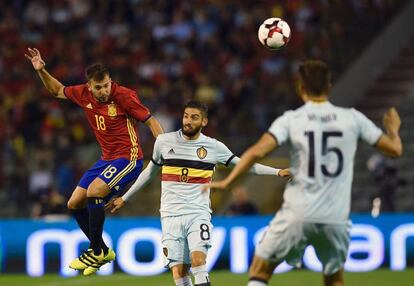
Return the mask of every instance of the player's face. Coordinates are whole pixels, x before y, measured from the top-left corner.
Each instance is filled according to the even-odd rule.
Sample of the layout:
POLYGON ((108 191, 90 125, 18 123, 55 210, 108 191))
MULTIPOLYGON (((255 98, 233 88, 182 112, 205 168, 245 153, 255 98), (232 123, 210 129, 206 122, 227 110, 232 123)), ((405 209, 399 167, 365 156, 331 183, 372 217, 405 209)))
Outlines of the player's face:
POLYGON ((107 102, 109 99, 111 91, 111 79, 107 74, 102 81, 96 81, 92 78, 88 83, 89 90, 91 91, 94 97, 98 102, 103 103, 107 102))
POLYGON ((203 117, 202 113, 199 109, 193 108, 185 108, 182 123, 182 130, 183 134, 189 137, 194 137, 200 133, 202 128, 206 126, 208 121, 208 119, 204 117, 203 117))

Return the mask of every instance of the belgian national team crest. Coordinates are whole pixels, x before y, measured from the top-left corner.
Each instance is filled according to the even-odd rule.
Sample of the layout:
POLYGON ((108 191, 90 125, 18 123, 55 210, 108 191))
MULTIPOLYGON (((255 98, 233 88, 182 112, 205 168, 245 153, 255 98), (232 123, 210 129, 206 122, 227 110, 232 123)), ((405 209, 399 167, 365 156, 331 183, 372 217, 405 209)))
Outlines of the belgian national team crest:
POLYGON ((203 147, 199 147, 201 148, 198 148, 196 152, 198 157, 201 159, 204 159, 207 155, 207 150, 203 147))
POLYGON ((116 117, 117 115, 117 111, 116 106, 112 101, 108 106, 108 116, 112 117, 116 117))

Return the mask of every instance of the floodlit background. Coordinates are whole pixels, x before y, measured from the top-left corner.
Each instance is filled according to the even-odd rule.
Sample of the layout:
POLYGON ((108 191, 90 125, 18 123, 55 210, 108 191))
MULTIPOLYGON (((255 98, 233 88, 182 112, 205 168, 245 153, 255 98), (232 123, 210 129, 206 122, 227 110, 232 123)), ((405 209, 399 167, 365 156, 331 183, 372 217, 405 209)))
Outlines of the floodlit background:
MULTIPOLYGON (((100 151, 81 109, 68 101, 58 100, 49 95, 24 55, 26 47, 36 47, 41 51, 48 71, 65 85, 73 85, 85 82, 84 67, 99 60, 109 66, 112 78, 119 83, 136 90, 143 103, 149 107, 167 132, 180 128, 183 103, 193 98, 206 102, 210 109, 209 125, 203 132, 224 142, 238 156, 263 133, 274 119, 286 110, 301 106, 294 87, 294 76, 299 62, 311 58, 323 59, 332 68, 334 80, 332 102, 344 106, 354 106, 380 125, 383 112, 390 106, 396 106, 402 118, 403 157, 390 160, 376 154, 370 146, 361 144, 355 160, 352 209, 358 223, 376 228, 384 237, 376 241, 385 251, 384 261, 377 267, 390 268, 391 232, 398 227, 405 227, 407 255, 400 258, 408 265, 414 265, 413 246, 414 227, 410 225, 414 211, 413 125, 414 97, 414 31, 412 27, 413 1, 402 0, 224 1, 207 0, 179 1, 119 0, 107 1, 56 0, 0 1, 0 218, 1 272, 28 272, 26 247, 31 233, 53 227, 64 231, 77 230, 66 209, 66 202, 83 172, 99 158, 100 151), (272 52, 262 47, 257 38, 257 30, 263 20, 270 17, 281 17, 290 24, 292 35, 288 46, 280 51, 272 52)), ((233 190, 212 193, 213 209, 217 215, 229 216, 240 214, 236 205, 248 202, 261 227, 265 226, 270 217, 280 205, 285 180, 278 178, 259 178, 251 176, 244 178, 233 190)), ((160 194, 159 180, 155 180, 147 189, 136 196, 120 215, 109 221, 109 236, 116 242, 123 231, 143 225, 142 216, 154 216, 154 221, 148 225, 156 230, 160 194), (135 222, 130 225, 123 220, 135 222)), ((289 167, 287 148, 281 148, 263 163, 278 167, 289 167)), ((245 228, 250 240, 256 230, 240 216, 219 220, 227 228, 237 224, 245 228)), ((150 159, 154 140, 145 127, 140 127, 140 138, 146 160, 150 159)), ((139 253, 141 248, 149 254, 135 259, 149 262, 155 257, 156 247, 145 243, 130 250, 139 253)), ((216 268, 230 269, 231 253, 225 250, 216 268)), ((59 248, 47 246, 45 252, 51 256, 50 261, 60 261, 59 248)), ((45 272, 57 273, 59 267, 52 262, 45 266, 45 272)), ((226 175, 230 171, 219 167, 216 178, 226 175)), ((252 254, 253 242, 248 240, 248 260, 252 254)), ((226 236, 224 245, 234 243, 231 237, 226 236)), ((361 254, 359 259, 369 258, 369 254, 361 254)), ((115 264, 115 270, 125 270, 119 265, 115 264)))

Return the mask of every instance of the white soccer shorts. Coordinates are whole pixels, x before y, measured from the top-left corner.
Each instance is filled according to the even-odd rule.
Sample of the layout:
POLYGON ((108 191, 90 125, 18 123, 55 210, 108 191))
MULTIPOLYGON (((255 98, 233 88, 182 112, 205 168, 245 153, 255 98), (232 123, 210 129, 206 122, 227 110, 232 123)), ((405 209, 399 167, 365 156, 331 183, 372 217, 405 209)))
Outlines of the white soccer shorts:
POLYGON ((204 214, 194 214, 175 216, 165 217, 161 219, 162 229, 162 243, 164 255, 164 266, 170 268, 175 265, 182 264, 191 265, 191 259, 190 254, 194 251, 201 251, 207 255, 208 250, 211 246, 210 240, 213 226, 211 222, 211 216, 209 212, 204 214))
POLYGON ((300 266, 305 249, 309 245, 313 246, 317 256, 323 266, 323 275, 331 275, 342 269, 345 263, 349 246, 351 223, 343 224, 323 224, 298 221, 287 219, 278 214, 270 223, 269 227, 261 240, 256 247, 255 255, 263 259, 273 262, 280 262, 284 260, 289 264, 296 267, 300 266))

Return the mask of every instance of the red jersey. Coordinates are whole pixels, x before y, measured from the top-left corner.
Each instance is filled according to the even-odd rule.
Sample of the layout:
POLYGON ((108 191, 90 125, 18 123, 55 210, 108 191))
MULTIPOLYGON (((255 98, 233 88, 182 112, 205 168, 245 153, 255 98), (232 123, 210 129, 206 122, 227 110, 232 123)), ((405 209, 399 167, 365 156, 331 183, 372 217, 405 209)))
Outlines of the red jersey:
POLYGON ((148 108, 143 105, 138 98, 136 92, 112 82, 111 94, 107 103, 100 103, 96 101, 86 84, 64 87, 64 95, 70 100, 81 107, 85 113, 88 121, 102 150, 102 160, 112 160, 120 158, 125 158, 129 160, 141 159, 143 156, 140 146, 135 119, 141 122, 148 120, 151 116, 148 108))

